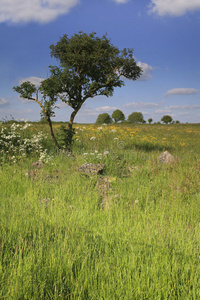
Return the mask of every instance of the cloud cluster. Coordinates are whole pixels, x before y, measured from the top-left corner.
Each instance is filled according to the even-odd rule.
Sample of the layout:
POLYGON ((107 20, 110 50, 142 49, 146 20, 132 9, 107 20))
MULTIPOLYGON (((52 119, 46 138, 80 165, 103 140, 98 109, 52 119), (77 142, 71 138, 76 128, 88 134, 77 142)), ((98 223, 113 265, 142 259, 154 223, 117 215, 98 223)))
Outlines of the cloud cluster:
POLYGON ((102 113, 110 113, 119 108, 116 107, 104 106, 103 107, 91 108, 85 107, 77 114, 82 117, 88 118, 88 116, 95 116, 95 117, 102 113))
POLYGON ((129 0, 111 0, 117 3, 122 4, 129 2, 129 0))
POLYGON ((172 16, 181 16, 190 11, 200 10, 200 1, 198 0, 155 0, 151 0, 150 7, 150 12, 158 14, 159 16, 163 16, 167 15, 172 16))
POLYGON ((154 108, 159 107, 159 104, 155 103, 138 102, 137 102, 133 102, 135 103, 128 103, 123 105, 124 108, 131 109, 141 109, 146 108, 146 109, 150 108, 154 108))
POLYGON ((146 63, 139 61, 138 60, 137 64, 141 69, 142 67, 143 72, 141 76, 138 80, 143 81, 147 80, 151 78, 152 78, 152 73, 155 68, 151 66, 146 63))
POLYGON ((103 106, 105 107, 98 107, 93 110, 96 112, 108 112, 113 111, 117 109, 117 107, 103 106))
MULTIPOLYGON (((200 109, 200 105, 172 105, 167 107, 166 107, 162 109, 159 109, 154 112, 158 113, 162 113, 167 114, 165 113, 170 113, 175 110, 182 111, 195 110, 200 109)), ((183 115, 187 114, 189 113, 182 112, 178 114, 183 115)))
POLYGON ((44 78, 41 78, 32 76, 30 77, 24 78, 19 81, 20 85, 21 84, 24 82, 28 81, 35 85, 37 89, 39 87, 42 80, 44 80, 44 78))
POLYGON ((198 90, 193 88, 173 88, 175 89, 168 90, 166 94, 165 95, 165 96, 172 95, 186 95, 197 94, 198 92, 198 90))
POLYGON ((0 97, 0 105, 3 105, 1 106, 6 105, 9 103, 8 100, 7 100, 4 98, 0 97))
POLYGON ((65 14, 73 7, 79 3, 79 0, 0 0, 0 23, 4 22, 19 23, 19 22, 26 23, 32 21, 42 23, 47 23, 54 20, 60 15, 65 14))

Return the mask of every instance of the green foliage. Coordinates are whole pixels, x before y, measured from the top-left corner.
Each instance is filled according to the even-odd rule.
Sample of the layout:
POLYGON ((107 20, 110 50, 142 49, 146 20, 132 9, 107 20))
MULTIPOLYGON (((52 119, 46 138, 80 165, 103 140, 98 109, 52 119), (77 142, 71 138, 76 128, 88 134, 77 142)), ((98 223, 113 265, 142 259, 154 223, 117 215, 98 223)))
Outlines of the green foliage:
POLYGON ((134 112, 128 116, 128 122, 133 123, 143 123, 144 121, 143 114, 140 112, 134 112))
POLYGON ((118 109, 116 110, 112 113, 112 117, 116 123, 120 121, 124 121, 125 120, 125 116, 123 112, 120 110, 118 109))
POLYGON ((149 117, 148 122, 150 125, 153 121, 153 119, 151 118, 150 119, 149 117))
POLYGON ((142 72, 135 62, 132 49, 125 49, 121 51, 116 47, 111 44, 109 39, 105 35, 101 38, 95 36, 95 33, 88 34, 80 32, 70 38, 66 35, 60 38, 56 45, 50 45, 51 55, 60 61, 60 67, 51 67, 51 77, 45 81, 43 81, 43 84, 47 84, 49 88, 52 86, 52 81, 56 80, 56 88, 58 88, 60 93, 65 93, 62 99, 73 108, 76 109, 84 101, 88 98, 99 95, 112 96, 114 91, 114 87, 120 87, 124 85, 124 83, 120 78, 122 75, 127 78, 134 80, 138 79, 142 72))
POLYGON ((75 133, 75 129, 73 127, 73 129, 69 131, 69 130, 66 126, 62 124, 59 128, 58 136, 59 138, 59 145, 61 145, 61 147, 65 149, 70 150, 69 147, 70 144, 71 146, 73 142, 73 138, 75 133))
POLYGON ((168 115, 164 115, 161 119, 162 122, 166 124, 173 122, 172 121, 172 117, 168 115))
POLYGON ((108 113, 103 113, 101 114, 97 117, 96 124, 105 124, 103 123, 108 124, 112 123, 112 119, 108 113))

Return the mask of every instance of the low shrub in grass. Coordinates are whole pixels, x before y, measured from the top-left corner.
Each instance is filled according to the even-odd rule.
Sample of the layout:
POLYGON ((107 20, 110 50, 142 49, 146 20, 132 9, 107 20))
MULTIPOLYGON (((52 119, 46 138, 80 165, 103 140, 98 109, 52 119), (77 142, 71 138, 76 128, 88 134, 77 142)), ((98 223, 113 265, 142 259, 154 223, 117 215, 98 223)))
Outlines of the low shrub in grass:
POLYGON ((36 134, 32 134, 28 129, 31 125, 29 123, 21 124, 14 122, 11 124, 2 124, 0 134, 0 163, 6 164, 7 162, 14 163, 21 159, 32 156, 40 160, 47 161, 51 158, 48 154, 48 150, 44 148, 43 143, 47 139, 47 135, 43 134, 41 131, 36 134))

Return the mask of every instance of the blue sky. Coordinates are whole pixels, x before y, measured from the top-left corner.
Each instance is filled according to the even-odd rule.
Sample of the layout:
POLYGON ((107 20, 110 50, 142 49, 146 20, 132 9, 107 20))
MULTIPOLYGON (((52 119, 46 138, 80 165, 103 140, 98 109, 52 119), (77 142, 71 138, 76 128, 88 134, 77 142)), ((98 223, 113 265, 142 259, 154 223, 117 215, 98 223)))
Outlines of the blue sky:
MULTIPOLYGON (((111 114, 116 109, 121 109, 126 116, 135 111, 142 112, 145 120, 152 118, 154 122, 160 121, 163 115, 171 115, 174 120, 192 123, 200 123, 200 0, 67 0, 0 0, 0 120, 4 118, 27 119, 34 121, 40 119, 40 108, 32 101, 22 100, 12 88, 24 80, 30 80, 34 83, 38 83, 41 78, 46 78, 48 66, 58 64, 51 56, 49 46, 56 43, 62 35, 66 33, 69 37, 80 31, 88 33, 96 32, 99 37, 105 34, 111 39, 111 43, 120 49, 127 48, 134 48, 134 55, 138 65, 143 68, 143 74, 139 80, 135 81, 125 80, 125 87, 115 89, 114 96, 108 98, 101 96, 92 99, 88 99, 76 117, 75 122, 88 123, 94 123, 99 114, 105 112, 111 114)), ((55 120, 68 121, 72 109, 64 104, 59 102, 55 120)))

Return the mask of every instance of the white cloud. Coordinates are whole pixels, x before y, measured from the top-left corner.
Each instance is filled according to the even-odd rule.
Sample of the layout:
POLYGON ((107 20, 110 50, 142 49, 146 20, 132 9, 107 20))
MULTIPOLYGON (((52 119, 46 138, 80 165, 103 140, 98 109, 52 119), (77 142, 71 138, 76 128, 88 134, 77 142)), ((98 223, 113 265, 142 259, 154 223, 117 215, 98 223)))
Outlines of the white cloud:
POLYGON ((8 100, 7 100, 4 98, 0 97, 0 105, 7 105, 9 103, 8 100))
POLYGON ((118 109, 117 107, 103 106, 105 107, 101 107, 93 108, 94 109, 88 108, 86 107, 82 109, 79 113, 79 116, 83 116, 87 117, 88 116, 97 116, 101 113, 107 113, 112 112, 117 109, 118 109))
POLYGON ((155 103, 149 103, 139 102, 136 102, 132 103, 128 103, 122 106, 125 108, 132 109, 139 109, 148 108, 152 108, 159 107, 159 105, 155 103))
MULTIPOLYGON (((167 107, 166 107, 162 109, 159 109, 154 112, 159 113, 165 113, 163 114, 169 113, 173 113, 171 112, 175 110, 182 111, 187 110, 185 111, 191 110, 195 110, 200 109, 200 105, 172 105, 167 107)), ((188 112, 179 112, 178 115, 184 115, 188 114, 188 112)))
POLYGON ((66 14, 71 8, 79 3, 79 0, 0 0, 0 23, 5 22, 20 23, 25 23, 33 21, 40 23, 47 23, 54 20, 60 15, 66 14))
POLYGON ((163 114, 170 113, 171 113, 172 110, 168 108, 163 108, 165 109, 159 109, 154 112, 157 113, 163 113, 161 114, 165 113, 163 114))
POLYGON ((129 2, 129 0, 111 0, 119 4, 123 4, 129 2))
POLYGON ((94 109, 94 111, 99 112, 106 112, 113 111, 119 108, 115 107, 103 106, 105 107, 98 107, 94 109))
POLYGON ((193 11, 200 10, 200 1, 198 0, 151 0, 150 7, 150 12, 158 14, 159 16, 163 16, 167 15, 172 16, 179 16, 183 15, 187 12, 189 11, 193 11))
POLYGON ((173 106, 174 105, 167 107, 172 110, 172 109, 177 110, 189 110, 196 109, 200 109, 200 105, 181 105, 173 106))
POLYGON ((24 78, 19 81, 20 85, 21 84, 24 82, 29 81, 37 87, 39 87, 42 80, 43 82, 44 78, 41 78, 32 76, 30 77, 24 78))
POLYGON ((145 81, 143 80, 147 80, 151 78, 152 78, 152 73, 155 68, 151 66, 146 63, 144 63, 140 61, 138 61, 137 64, 140 68, 142 68, 143 71, 141 77, 137 80, 145 81))
POLYGON ((167 92, 165 95, 165 96, 170 95, 186 95, 197 94, 198 92, 198 90, 193 88, 176 88, 172 89, 168 91, 167 92))

